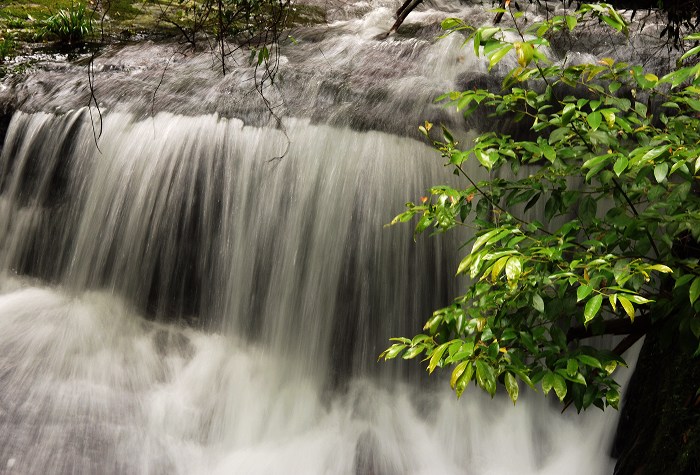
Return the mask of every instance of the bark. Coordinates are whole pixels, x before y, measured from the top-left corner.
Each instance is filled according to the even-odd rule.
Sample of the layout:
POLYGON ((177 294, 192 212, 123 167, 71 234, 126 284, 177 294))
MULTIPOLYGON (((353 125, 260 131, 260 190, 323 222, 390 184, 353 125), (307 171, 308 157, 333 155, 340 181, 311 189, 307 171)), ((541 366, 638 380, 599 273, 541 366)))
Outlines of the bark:
POLYGON ((396 20, 389 33, 389 34, 393 33, 398 30, 400 26, 404 21, 410 12, 418 6, 424 0, 406 0, 401 7, 397 10, 396 15, 396 20))

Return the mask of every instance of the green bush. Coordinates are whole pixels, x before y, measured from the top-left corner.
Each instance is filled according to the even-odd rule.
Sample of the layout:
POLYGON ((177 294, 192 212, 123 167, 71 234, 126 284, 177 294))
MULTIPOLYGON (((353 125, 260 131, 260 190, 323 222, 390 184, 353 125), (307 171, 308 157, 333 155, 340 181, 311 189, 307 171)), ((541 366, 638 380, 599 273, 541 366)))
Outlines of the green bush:
POLYGON ((0 36, 0 64, 5 63, 6 59, 14 55, 16 44, 13 36, 9 32, 5 32, 1 38, 0 36))
POLYGON ((60 11, 41 22, 41 29, 45 37, 53 38, 62 43, 72 44, 82 42, 86 36, 92 33, 93 28, 91 12, 87 10, 84 4, 81 3, 76 5, 72 5, 69 9, 60 11))
MULTIPOLYGON (((485 132, 464 148, 449 132, 426 123, 421 130, 465 183, 464 189, 436 185, 419 204, 407 203, 407 210, 394 219, 394 223, 419 218, 414 232, 442 232, 465 226, 474 229, 473 245, 456 270, 472 279, 465 292, 448 307, 435 311, 419 336, 397 339, 379 358, 424 358, 428 371, 453 366, 450 384, 459 397, 472 381, 492 396, 502 385, 515 403, 521 382, 546 394, 553 390, 559 400, 577 408, 619 406, 620 395, 614 369, 625 364, 621 354, 648 331, 663 328, 690 361, 700 354, 700 199, 697 186, 700 168, 700 64, 682 64, 700 53, 700 45, 683 54, 675 71, 660 77, 637 66, 602 57, 597 63, 569 65, 552 63, 540 49, 549 46, 549 38, 584 22, 605 22, 623 35, 628 33, 625 20, 607 4, 585 4, 573 15, 563 15, 524 27, 519 12, 500 10, 511 17, 515 28, 471 27, 457 18, 443 21, 444 30, 468 32, 476 54, 485 56, 491 68, 509 54, 514 54, 519 64, 506 75, 501 93, 480 89, 451 92, 440 98, 468 115, 478 110, 528 123, 531 132, 525 139, 498 132, 485 132), (606 333, 624 336, 618 346, 606 348, 588 338, 606 333), (470 160, 487 171, 490 179, 478 181, 464 165, 470 160), (544 204, 544 220, 527 212, 538 203, 544 204)), ((700 41, 700 33, 686 37, 686 41, 700 41)))

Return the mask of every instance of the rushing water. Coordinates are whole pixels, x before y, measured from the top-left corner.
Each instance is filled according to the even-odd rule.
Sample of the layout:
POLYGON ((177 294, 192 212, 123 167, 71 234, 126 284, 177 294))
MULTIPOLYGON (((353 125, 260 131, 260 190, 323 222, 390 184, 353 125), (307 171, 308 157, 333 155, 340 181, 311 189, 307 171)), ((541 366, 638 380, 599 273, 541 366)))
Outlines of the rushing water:
POLYGON ((286 82, 267 92, 282 105, 283 128, 275 128, 256 95, 240 95, 252 71, 244 68, 218 78, 206 54, 175 61, 174 45, 143 45, 109 53, 97 62, 96 92, 103 108, 102 134, 95 144, 94 117, 86 109, 85 77, 78 66, 52 67, 9 89, 24 110, 13 115, 2 151, 0 193, 0 473, 309 474, 592 474, 612 472, 609 451, 616 413, 562 414, 543 397, 525 398, 515 408, 501 394, 493 401, 473 387, 457 402, 440 373, 427 380, 413 362, 375 363, 390 336, 415 333, 432 310, 455 295, 456 235, 413 241, 409 227, 383 228, 405 201, 417 199, 429 185, 451 180, 433 150, 410 136, 425 117, 461 124, 429 101, 438 93, 482 76, 484 66, 459 49, 459 39, 434 43, 435 23, 445 12, 417 11, 417 35, 379 40, 380 25, 390 25, 393 2, 355 2, 327 25, 298 32, 302 46, 282 58, 286 82))

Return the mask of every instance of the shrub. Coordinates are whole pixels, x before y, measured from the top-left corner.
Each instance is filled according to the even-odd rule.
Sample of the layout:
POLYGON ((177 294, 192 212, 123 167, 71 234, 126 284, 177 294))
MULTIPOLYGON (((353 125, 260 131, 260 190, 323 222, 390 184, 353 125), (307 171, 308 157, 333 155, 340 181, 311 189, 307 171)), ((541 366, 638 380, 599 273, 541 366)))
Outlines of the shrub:
POLYGON ((72 44, 82 42, 85 37, 92 33, 93 29, 92 18, 90 13, 86 8, 84 4, 80 3, 65 10, 62 10, 43 21, 41 27, 44 36, 54 38, 63 43, 72 44))
POLYGON ((5 33, 0 39, 0 64, 5 63, 5 60, 13 55, 16 47, 15 41, 13 36, 9 32, 5 32, 5 33))
MULTIPOLYGON (((468 115, 479 109, 529 123, 531 135, 520 139, 497 131, 482 134, 464 148, 449 132, 426 123, 421 129, 453 170, 465 180, 465 187, 434 186, 419 204, 407 203, 407 210, 395 218, 393 223, 419 218, 414 232, 444 232, 461 225, 475 229, 471 251, 461 260, 456 272, 472 278, 465 292, 448 307, 435 311, 419 336, 397 339, 379 358, 423 358, 431 374, 436 368, 453 366, 450 384, 459 397, 472 381, 492 396, 502 385, 515 403, 521 382, 546 394, 553 390, 559 400, 580 410, 593 405, 618 407, 620 395, 614 369, 625 364, 621 354, 647 332, 663 330, 690 361, 700 354, 700 245, 700 199, 697 186, 700 169, 700 64, 682 65, 700 52, 698 45, 682 56, 675 71, 660 77, 639 67, 604 57, 592 64, 553 64, 540 49, 548 46, 551 35, 590 20, 607 23, 622 34, 628 33, 625 20, 607 4, 584 4, 575 15, 562 15, 521 28, 519 13, 507 10, 516 28, 472 27, 457 19, 444 20, 443 29, 467 31, 476 53, 486 57, 491 68, 509 54, 514 54, 519 64, 506 75, 501 93, 480 89, 451 92, 440 98, 468 115), (617 346, 604 348, 588 339, 605 333, 625 336, 617 346), (488 171, 489 179, 478 181, 465 165, 469 160, 488 171), (538 203, 544 204, 544 223, 526 212, 538 203)), ((698 33, 686 37, 690 41, 700 40, 698 33)))

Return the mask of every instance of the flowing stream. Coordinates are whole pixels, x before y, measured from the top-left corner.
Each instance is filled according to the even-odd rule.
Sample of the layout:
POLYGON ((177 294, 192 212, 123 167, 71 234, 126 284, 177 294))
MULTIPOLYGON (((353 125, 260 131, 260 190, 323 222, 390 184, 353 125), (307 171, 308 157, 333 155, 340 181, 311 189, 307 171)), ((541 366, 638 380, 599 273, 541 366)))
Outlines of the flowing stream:
MULTIPOLYGON (((242 66, 221 77, 209 54, 184 52, 178 45, 144 44, 112 49, 95 61, 95 95, 103 116, 84 107, 90 99, 85 65, 56 62, 1 90, 19 106, 7 127, 0 168, 0 473, 201 474, 611 474, 610 445, 618 415, 614 411, 564 412, 540 395, 525 395, 515 408, 502 393, 493 400, 473 387, 458 402, 446 383, 447 371, 427 377, 416 362, 375 362, 391 336, 415 334, 435 307, 448 303, 460 285, 453 277, 461 236, 424 237, 414 243, 409 226, 384 227, 408 200, 418 200, 428 186, 454 180, 435 152, 417 138, 416 126, 426 119, 464 128, 472 126, 430 101, 441 92, 486 79, 485 65, 460 47, 461 37, 434 41, 450 1, 417 11, 407 24, 412 34, 378 38, 391 24, 397 2, 329 2, 328 23, 293 32, 299 45, 285 49, 279 66, 284 78, 265 93, 283 122, 278 128, 262 100, 250 87, 255 72, 242 66)), ((478 6, 450 12, 486 22, 490 14, 478 6)))

